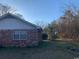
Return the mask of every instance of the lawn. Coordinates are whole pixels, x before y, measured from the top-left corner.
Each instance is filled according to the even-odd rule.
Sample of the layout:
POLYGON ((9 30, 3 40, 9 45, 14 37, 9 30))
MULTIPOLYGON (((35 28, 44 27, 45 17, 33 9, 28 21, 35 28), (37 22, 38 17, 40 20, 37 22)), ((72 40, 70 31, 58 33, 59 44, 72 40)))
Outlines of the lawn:
POLYGON ((73 55, 73 54, 68 52, 65 50, 61 49, 61 47, 57 45, 59 45, 59 43, 53 42, 45 42, 41 44, 37 47, 33 47, 23 48, 0 48, 0 59, 73 59, 77 57, 78 56, 73 55))

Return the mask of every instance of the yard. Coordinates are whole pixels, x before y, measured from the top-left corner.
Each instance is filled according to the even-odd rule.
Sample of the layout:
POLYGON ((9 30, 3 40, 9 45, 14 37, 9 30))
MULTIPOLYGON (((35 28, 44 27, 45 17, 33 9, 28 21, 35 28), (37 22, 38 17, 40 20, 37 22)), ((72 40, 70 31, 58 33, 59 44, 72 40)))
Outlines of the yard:
POLYGON ((71 53, 66 50, 62 48, 61 49, 61 44, 56 42, 51 42, 53 43, 47 42, 46 42, 42 44, 38 47, 34 47, 22 48, 0 48, 0 59, 73 59, 78 57, 78 55, 76 55, 72 53, 71 53))

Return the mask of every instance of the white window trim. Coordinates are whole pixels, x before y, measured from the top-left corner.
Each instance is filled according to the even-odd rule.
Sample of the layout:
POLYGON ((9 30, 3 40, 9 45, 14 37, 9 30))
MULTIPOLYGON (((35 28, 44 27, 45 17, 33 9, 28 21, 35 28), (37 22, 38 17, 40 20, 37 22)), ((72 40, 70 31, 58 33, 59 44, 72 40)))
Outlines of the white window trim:
POLYGON ((27 37, 24 39, 22 39, 20 38, 23 33, 26 35, 27 35, 26 31, 17 31, 19 30, 15 31, 14 31, 12 36, 13 38, 13 40, 26 40, 27 38, 27 37), (15 35, 17 35, 15 33, 17 32, 18 36, 19 34, 19 39, 15 39, 14 36, 15 35), (22 34, 21 35, 21 33, 22 33, 22 34))

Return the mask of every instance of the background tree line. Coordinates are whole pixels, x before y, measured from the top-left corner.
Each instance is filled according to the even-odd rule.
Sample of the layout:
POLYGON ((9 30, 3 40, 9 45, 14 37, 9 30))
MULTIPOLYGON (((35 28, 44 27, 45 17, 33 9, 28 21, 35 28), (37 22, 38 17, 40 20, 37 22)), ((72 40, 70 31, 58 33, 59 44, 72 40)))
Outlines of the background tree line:
POLYGON ((78 41, 79 41, 79 9, 77 8, 73 8, 73 6, 71 7, 67 7, 69 8, 65 9, 64 15, 62 15, 59 19, 54 21, 50 24, 47 24, 49 25, 45 27, 44 30, 46 32, 47 32, 49 39, 54 40, 52 39, 59 38, 67 40, 78 41))

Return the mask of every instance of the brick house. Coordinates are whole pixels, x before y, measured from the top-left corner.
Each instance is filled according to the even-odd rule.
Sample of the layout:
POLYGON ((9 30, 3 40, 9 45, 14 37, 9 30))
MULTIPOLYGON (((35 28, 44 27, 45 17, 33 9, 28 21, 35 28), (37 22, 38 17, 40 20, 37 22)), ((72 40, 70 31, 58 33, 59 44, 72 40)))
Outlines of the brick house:
POLYGON ((41 37, 42 32, 41 28, 33 24, 28 22, 23 19, 22 19, 19 17, 15 15, 8 13, 0 17, 0 46, 18 46, 23 47, 31 45, 38 44, 38 43, 41 39, 42 35, 41 37))

